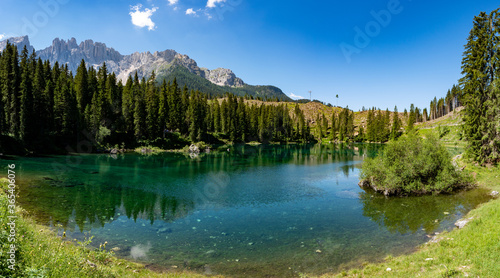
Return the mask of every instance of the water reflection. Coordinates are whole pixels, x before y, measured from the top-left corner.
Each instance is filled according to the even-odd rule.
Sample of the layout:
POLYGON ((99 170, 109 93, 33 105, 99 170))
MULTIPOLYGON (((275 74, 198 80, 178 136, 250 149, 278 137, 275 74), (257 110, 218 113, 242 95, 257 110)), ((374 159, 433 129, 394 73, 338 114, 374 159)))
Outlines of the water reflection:
POLYGON ((16 164, 20 169, 20 204, 41 223, 49 225, 62 224, 69 237, 81 240, 90 230, 96 244, 108 241, 109 248, 118 248, 117 255, 150 263, 202 271, 208 266, 213 272, 236 277, 294 277, 301 273, 320 275, 325 272, 390 255, 401 254, 424 242, 426 233, 451 227, 454 221, 484 199, 478 190, 452 196, 427 196, 420 198, 394 198, 390 199, 361 190, 358 185, 359 168, 364 157, 374 157, 382 145, 328 145, 239 146, 193 157, 178 153, 169 153, 145 156, 130 154, 113 157, 106 155, 85 155, 69 157, 34 158, 16 158, 16 164), (68 159, 79 162, 65 165, 68 159))
POLYGON ((290 201, 298 198, 318 196, 322 191, 314 187, 306 187, 286 177, 275 176, 276 167, 283 165, 296 165, 315 166, 335 163, 340 166, 332 169, 348 177, 358 164, 352 162, 361 160, 365 154, 374 155, 378 146, 367 145, 329 144, 323 145, 247 146, 236 146, 227 151, 202 154, 195 159, 189 159, 183 154, 165 154, 145 156, 139 155, 121 155, 114 157, 107 155, 90 155, 78 157, 80 163, 75 167, 62 167, 56 171, 44 168, 68 159, 64 157, 23 159, 19 163, 24 175, 20 185, 26 189, 21 192, 21 204, 44 224, 51 225, 59 224, 68 229, 73 230, 77 227, 82 231, 104 226, 122 214, 134 220, 147 219, 152 224, 157 220, 170 222, 188 215, 195 209, 232 207, 253 204, 269 204, 290 201))
POLYGON ((404 234, 410 232, 414 233, 422 228, 428 233, 432 233, 436 231, 443 221, 453 221, 459 218, 478 205, 489 200, 490 198, 486 191, 478 189, 473 191, 465 192, 461 192, 455 195, 428 196, 412 197, 399 197, 388 198, 382 195, 369 190, 359 193, 360 201, 363 205, 363 215, 371 219, 391 232, 404 234))

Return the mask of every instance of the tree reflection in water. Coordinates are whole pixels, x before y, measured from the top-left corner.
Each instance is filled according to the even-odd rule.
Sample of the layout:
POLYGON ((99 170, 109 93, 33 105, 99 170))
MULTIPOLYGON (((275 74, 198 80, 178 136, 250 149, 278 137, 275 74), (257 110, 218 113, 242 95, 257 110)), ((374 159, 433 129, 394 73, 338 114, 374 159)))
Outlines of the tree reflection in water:
MULTIPOLYGON (((168 222, 184 217, 196 208, 206 205, 207 198, 200 198, 212 189, 206 186, 212 184, 217 185, 215 198, 207 201, 225 206, 234 204, 242 200, 234 200, 233 195, 225 194, 228 188, 221 186, 230 182, 229 176, 253 168, 289 164, 313 166, 339 162, 346 162, 339 169, 346 178, 357 165, 351 161, 361 162, 363 157, 375 155, 380 146, 365 144, 318 144, 314 145, 236 146, 227 151, 204 153, 193 159, 184 154, 137 155, 131 154, 114 156, 106 155, 92 155, 82 156, 82 164, 77 167, 55 172, 45 171, 43 175, 29 173, 29 168, 33 165, 25 165, 26 170, 22 184, 27 190, 21 191, 21 205, 33 214, 41 224, 52 225, 62 225, 65 229, 85 231, 103 226, 107 223, 114 221, 120 214, 134 220, 147 218, 152 224, 158 220, 168 222), (204 188, 197 188, 193 185, 200 175, 205 175, 208 181, 204 188), (158 175, 157 170, 166 174, 158 175)), ((282 202, 294 196, 290 191, 305 189, 293 187, 289 184, 283 184, 271 191, 264 188, 260 198, 263 203, 282 202)), ((65 161, 64 157, 54 157, 53 161, 65 161)), ((21 165, 31 161, 19 161, 21 165)), ((36 164, 48 164, 52 163, 49 161, 36 164)))
POLYGON ((462 215, 474 208, 478 205, 490 199, 486 192, 479 189, 471 191, 465 191, 452 195, 405 197, 386 197, 373 191, 369 190, 360 193, 360 201, 363 205, 363 215, 370 218, 381 226, 386 227, 390 232, 404 234, 409 232, 414 233, 423 228, 428 233, 432 233, 436 231, 442 221, 445 221, 455 215, 462 215))

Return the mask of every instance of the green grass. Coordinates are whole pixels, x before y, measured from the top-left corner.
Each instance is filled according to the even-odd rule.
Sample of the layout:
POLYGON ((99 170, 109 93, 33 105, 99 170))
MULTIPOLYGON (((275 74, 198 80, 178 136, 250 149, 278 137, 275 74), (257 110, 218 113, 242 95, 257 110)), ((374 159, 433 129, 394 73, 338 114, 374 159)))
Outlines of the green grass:
POLYGON ((89 241, 77 243, 69 242, 57 236, 54 231, 44 226, 36 225, 26 214, 22 209, 18 208, 15 214, 19 217, 16 221, 16 266, 14 271, 7 269, 7 250, 9 250, 8 233, 10 229, 7 225, 7 204, 7 179, 0 179, 0 267, 0 277, 97 277, 170 277, 174 278, 187 277, 205 277, 198 274, 183 272, 174 272, 164 273, 156 272, 146 269, 144 265, 116 258, 112 252, 106 251, 105 246, 93 250, 88 247, 89 241))

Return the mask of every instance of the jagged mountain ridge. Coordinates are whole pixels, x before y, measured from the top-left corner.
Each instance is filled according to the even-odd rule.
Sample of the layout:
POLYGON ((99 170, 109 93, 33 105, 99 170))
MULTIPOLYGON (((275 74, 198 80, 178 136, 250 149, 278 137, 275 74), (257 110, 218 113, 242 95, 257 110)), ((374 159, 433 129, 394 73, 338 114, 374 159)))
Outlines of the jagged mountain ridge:
MULTIPOLYGON (((129 55, 123 55, 114 49, 108 47, 103 43, 86 40, 78 43, 74 37, 67 41, 56 38, 49 47, 36 51, 37 56, 44 60, 49 60, 53 65, 56 61, 60 64, 67 64, 69 69, 75 73, 83 58, 88 66, 97 68, 105 62, 109 72, 113 72, 124 82, 137 71, 139 78, 149 78, 154 69, 158 78, 172 80, 176 74, 181 74, 184 81, 180 85, 186 85, 191 89, 209 89, 210 93, 219 94, 230 92, 240 95, 246 94, 264 97, 277 97, 284 100, 290 100, 280 89, 272 86, 252 86, 245 83, 229 69, 219 68, 212 70, 205 68, 200 68, 195 61, 188 56, 179 53, 173 50, 157 51, 153 53, 149 52, 136 52, 129 55), (190 81, 194 80, 199 83, 205 83, 195 76, 207 80, 216 87, 206 84, 192 87, 190 81), (186 68, 188 72, 179 69, 186 68)), ((7 39, 21 49, 26 45, 29 51, 34 51, 27 36, 7 39)), ((0 41, 0 51, 4 49, 7 40, 0 41)))
POLYGON ((7 41, 8 41, 12 44, 16 45, 19 50, 21 50, 26 46, 30 54, 32 53, 34 49, 31 45, 29 41, 28 36, 25 36, 21 37, 13 37, 0 41, 0 51, 4 51, 2 50, 5 49, 7 41))

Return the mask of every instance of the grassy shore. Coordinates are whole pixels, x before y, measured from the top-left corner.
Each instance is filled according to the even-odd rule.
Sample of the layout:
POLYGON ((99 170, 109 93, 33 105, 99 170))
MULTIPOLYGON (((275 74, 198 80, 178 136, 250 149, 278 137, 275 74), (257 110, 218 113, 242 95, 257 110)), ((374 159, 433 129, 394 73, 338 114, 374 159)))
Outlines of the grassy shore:
POLYGON ((0 195, 0 277, 76 277, 170 277, 174 278, 187 277, 206 277, 195 273, 183 272, 163 272, 159 270, 154 271, 147 269, 144 265, 121 259, 116 258, 112 252, 106 250, 104 243, 100 248, 91 250, 87 245, 91 242, 71 242, 57 236, 55 232, 47 227, 35 224, 21 208, 17 208, 14 215, 18 217, 15 221, 15 237, 16 241, 12 243, 8 241, 11 228, 7 216, 13 215, 7 209, 8 200, 7 179, 0 179, 1 188, 0 195), (8 253, 12 244, 16 244, 14 272, 7 267, 13 264, 7 263, 8 253))
MULTIPOLYGON (((500 253, 500 199, 495 199, 482 205, 468 214, 465 218, 474 218, 462 229, 458 229, 438 235, 434 241, 420 247, 418 251, 412 254, 398 257, 387 257, 383 263, 375 264, 367 264, 361 269, 354 269, 335 274, 327 274, 320 277, 468 277, 498 277, 500 273, 500 264, 498 264, 498 257, 500 253)), ((500 171, 499 167, 491 168, 486 168, 467 164, 469 171, 476 173, 479 186, 492 190, 499 191, 500 185, 498 181, 500 177, 500 171)))

